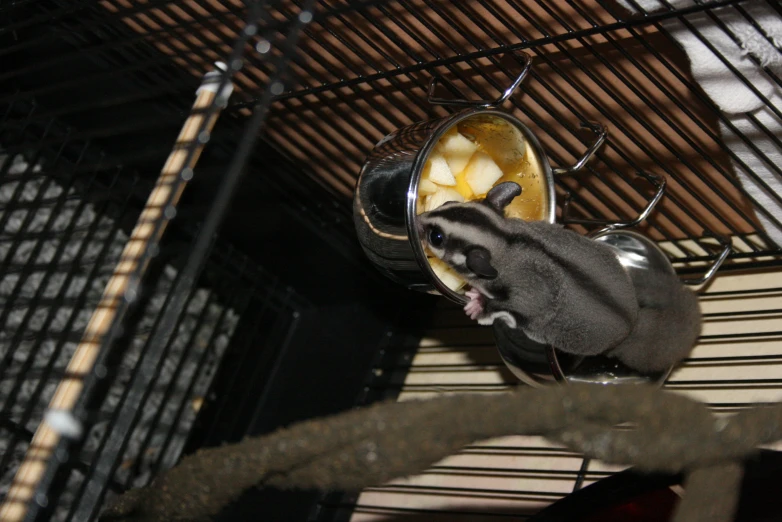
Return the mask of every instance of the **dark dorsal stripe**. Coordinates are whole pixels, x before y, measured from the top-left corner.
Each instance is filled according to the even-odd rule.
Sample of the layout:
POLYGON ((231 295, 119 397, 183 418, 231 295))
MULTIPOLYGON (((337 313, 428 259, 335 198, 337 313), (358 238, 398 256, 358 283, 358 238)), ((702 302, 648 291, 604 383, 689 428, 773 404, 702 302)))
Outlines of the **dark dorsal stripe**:
POLYGON ((500 238, 507 238, 508 232, 499 226, 494 219, 484 213, 482 208, 470 205, 449 206, 441 207, 431 212, 432 217, 440 217, 452 223, 468 225, 474 226, 491 233, 500 238))

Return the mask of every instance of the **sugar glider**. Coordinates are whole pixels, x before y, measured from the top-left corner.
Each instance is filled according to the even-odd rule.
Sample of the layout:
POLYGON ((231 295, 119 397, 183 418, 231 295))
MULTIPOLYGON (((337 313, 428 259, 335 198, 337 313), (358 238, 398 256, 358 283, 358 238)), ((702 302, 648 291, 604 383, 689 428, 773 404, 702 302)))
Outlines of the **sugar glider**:
POLYGON ((557 225, 504 217, 504 209, 521 191, 521 187, 512 181, 496 185, 482 200, 460 203, 450 203, 418 216, 417 228, 421 239, 432 253, 455 269, 470 285, 465 312, 481 324, 489 325, 500 319, 512 328, 519 328, 532 340, 553 346, 562 351, 580 355, 606 354, 617 358, 628 366, 642 372, 665 370, 688 355, 700 333, 701 318, 697 297, 673 275, 653 272, 630 275, 621 265, 613 247, 600 243, 557 225))

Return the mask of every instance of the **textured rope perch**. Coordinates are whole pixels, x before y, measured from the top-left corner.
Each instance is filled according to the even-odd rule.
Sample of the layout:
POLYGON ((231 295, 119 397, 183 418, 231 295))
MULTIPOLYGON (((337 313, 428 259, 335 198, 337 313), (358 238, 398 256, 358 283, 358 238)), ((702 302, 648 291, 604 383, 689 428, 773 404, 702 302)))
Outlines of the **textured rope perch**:
POLYGON ((573 385, 565 387, 538 389, 523 388, 509 394, 490 396, 460 395, 420 402, 387 402, 321 419, 303 422, 260 438, 249 438, 237 444, 203 450, 184 458, 178 466, 161 474, 150 486, 125 493, 103 514, 102 521, 168 521, 205 520, 253 486, 355 490, 419 472, 473 442, 505 435, 539 435, 562 442, 590 457, 616 464, 631 465, 644 471, 688 472, 687 483, 692 485, 678 511, 690 521, 732 519, 741 467, 737 462, 761 444, 782 439, 782 405, 747 411, 728 419, 717 419, 699 402, 648 386, 619 386, 573 385), (699 501, 706 496, 720 499, 721 513, 699 501), (614 430, 617 424, 630 422, 636 427, 630 430, 614 430), (724 480, 709 480, 709 468, 724 480))

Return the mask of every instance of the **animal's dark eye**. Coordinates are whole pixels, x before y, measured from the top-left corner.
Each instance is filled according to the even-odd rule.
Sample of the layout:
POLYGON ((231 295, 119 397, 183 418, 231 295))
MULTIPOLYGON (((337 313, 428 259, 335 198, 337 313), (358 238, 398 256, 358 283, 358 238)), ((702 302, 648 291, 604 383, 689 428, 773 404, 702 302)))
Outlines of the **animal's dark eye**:
POLYGON ((436 247, 440 247, 444 243, 445 237, 441 229, 435 226, 430 229, 429 234, 429 242, 432 246, 436 247))

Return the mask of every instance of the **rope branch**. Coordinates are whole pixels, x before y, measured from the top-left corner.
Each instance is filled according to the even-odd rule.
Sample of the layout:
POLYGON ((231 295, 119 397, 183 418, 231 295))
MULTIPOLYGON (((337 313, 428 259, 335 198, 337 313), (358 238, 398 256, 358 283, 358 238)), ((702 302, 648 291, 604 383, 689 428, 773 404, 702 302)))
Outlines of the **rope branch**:
POLYGON ((105 522, 161 522, 206 520, 252 486, 272 486, 282 488, 356 490, 420 472, 472 442, 508 435, 539 435, 561 443, 590 457, 614 464, 635 466, 637 470, 675 473, 685 471, 690 488, 678 511, 695 520, 725 521, 730 520, 736 503, 737 483, 741 475, 740 461, 759 445, 782 439, 782 404, 746 411, 728 419, 716 419, 703 404, 678 394, 663 391, 651 386, 603 386, 579 384, 541 389, 522 388, 507 394, 487 396, 457 395, 425 401, 385 402, 324 418, 304 421, 262 437, 248 438, 236 444, 202 450, 183 458, 179 465, 159 475, 150 485, 119 495, 100 519, 105 522), (715 495, 725 509, 715 516, 715 495), (708 480, 708 471, 723 480, 708 480))

